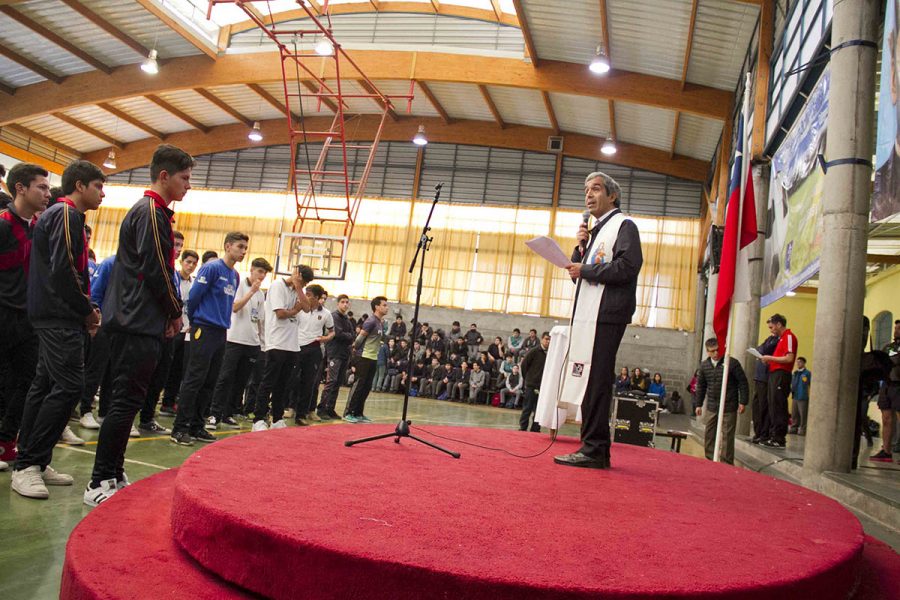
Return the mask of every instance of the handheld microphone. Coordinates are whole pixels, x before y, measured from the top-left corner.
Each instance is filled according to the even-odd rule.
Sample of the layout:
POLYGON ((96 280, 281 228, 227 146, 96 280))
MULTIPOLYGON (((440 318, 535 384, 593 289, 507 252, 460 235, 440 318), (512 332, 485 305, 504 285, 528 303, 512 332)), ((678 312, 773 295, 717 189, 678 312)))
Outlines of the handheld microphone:
MULTIPOLYGON (((582 215, 583 219, 583 224, 588 227, 591 215, 590 210, 584 210, 582 215)), ((587 241, 585 240, 580 243, 582 251, 583 253, 586 249, 587 241)))

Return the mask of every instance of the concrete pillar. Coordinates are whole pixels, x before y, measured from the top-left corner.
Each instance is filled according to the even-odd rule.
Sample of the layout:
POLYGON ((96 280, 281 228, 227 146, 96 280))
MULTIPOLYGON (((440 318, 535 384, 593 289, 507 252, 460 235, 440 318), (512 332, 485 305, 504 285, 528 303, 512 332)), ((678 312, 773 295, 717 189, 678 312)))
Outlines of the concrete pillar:
MULTIPOLYGON (((752 380, 757 360, 743 351, 749 347, 758 345, 760 314, 760 300, 762 279, 765 229, 768 197, 770 170, 769 165, 754 165, 752 171, 758 227, 757 241, 749 247, 749 271, 751 298, 750 302, 735 305, 733 340, 731 344, 735 357, 740 360, 747 376, 751 382, 750 393, 753 394, 752 380)), ((738 435, 749 435, 752 415, 749 409, 739 416, 736 431, 738 435)))
POLYGON ((701 345, 709 338, 715 337, 715 333, 713 327, 715 300, 719 275, 718 272, 709 274, 709 279, 706 288, 706 296, 704 320, 703 333, 703 337, 700 341, 701 345))
MULTIPOLYGON (((827 471, 850 472, 860 358, 865 286, 866 255, 872 166, 855 164, 831 165, 825 176, 823 206, 823 240, 821 253, 814 348, 816 360, 816 372, 813 382, 803 466, 811 476, 827 471)), ((873 130, 876 49, 858 45, 841 48, 830 57, 831 80, 825 161, 845 159, 871 160, 873 151, 873 130)), ((852 40, 876 41, 880 0, 839 0, 834 3, 831 48, 852 40)))

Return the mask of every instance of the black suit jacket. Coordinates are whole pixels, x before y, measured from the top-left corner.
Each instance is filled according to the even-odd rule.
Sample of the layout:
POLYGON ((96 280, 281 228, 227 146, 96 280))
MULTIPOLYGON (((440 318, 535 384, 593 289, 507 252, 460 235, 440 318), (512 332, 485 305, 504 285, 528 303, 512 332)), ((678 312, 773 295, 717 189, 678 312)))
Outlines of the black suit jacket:
MULTIPOLYGON (((630 323, 636 308, 636 292, 638 277, 643 261, 639 232, 633 221, 627 220, 621 224, 616 241, 613 246, 612 257, 603 264, 582 265, 581 278, 587 282, 602 283, 605 287, 599 310, 598 323, 630 323)), ((598 222, 591 232, 591 241, 595 238, 602 226, 613 216, 622 211, 616 210, 602 221, 598 222)), ((581 246, 576 246, 571 258, 573 262, 582 262, 584 255, 581 246)))

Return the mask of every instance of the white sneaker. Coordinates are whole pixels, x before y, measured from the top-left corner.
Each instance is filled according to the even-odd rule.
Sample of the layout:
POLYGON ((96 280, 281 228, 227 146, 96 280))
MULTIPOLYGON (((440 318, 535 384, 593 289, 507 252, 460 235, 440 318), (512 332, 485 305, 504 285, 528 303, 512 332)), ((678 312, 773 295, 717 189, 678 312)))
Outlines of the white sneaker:
POLYGON ((282 419, 271 425, 271 429, 278 429, 285 428, 288 426, 287 425, 284 419, 282 419))
POLYGON ((74 481, 73 477, 67 474, 63 474, 58 472, 50 466, 48 464, 42 473, 43 483, 48 486, 68 486, 73 485, 74 481))
POLYGON ((308 421, 310 421, 321 422, 322 420, 316 413, 315 411, 310 411, 306 417, 308 421))
POLYGON ((66 426, 60 438, 60 442, 70 445, 77 446, 85 445, 85 441, 81 438, 74 434, 70 426, 66 426))
POLYGON ((102 425, 103 421, 106 418, 98 415, 95 420, 98 424, 102 425))
POLYGON ((117 480, 116 487, 117 491, 122 489, 130 485, 130 481, 129 481, 127 476, 128 475, 123 472, 123 478, 121 482, 117 480))
POLYGON ((12 490, 24 497, 39 499, 48 499, 49 493, 43 480, 41 470, 39 466, 34 465, 22 470, 12 472, 11 485, 12 490))
POLYGON ((262 420, 258 420, 252 425, 251 431, 254 432, 264 431, 268 430, 268 426, 266 422, 262 420))
POLYGON ((295 417, 295 413, 294 409, 290 408, 286 409, 285 408, 284 414, 284 418, 290 419, 295 417))
POLYGON ((94 417, 92 411, 82 416, 79 422, 81 427, 87 429, 92 430, 96 430, 100 429, 100 424, 94 417))
POLYGON ((84 504, 95 507, 107 500, 115 494, 117 490, 117 480, 115 478, 107 480, 101 481, 99 488, 91 488, 89 482, 86 488, 83 497, 84 504))
POLYGON ((0 461, 0 471, 5 471, 9 469, 9 464, 3 461, 0 461))
POLYGON ((129 437, 133 438, 137 438, 141 437, 141 435, 139 431, 135 425, 132 425, 131 431, 130 432, 129 437))
POLYGON ((207 430, 211 431, 215 431, 218 426, 218 422, 215 416, 211 416, 207 418, 207 422, 204 427, 207 430))

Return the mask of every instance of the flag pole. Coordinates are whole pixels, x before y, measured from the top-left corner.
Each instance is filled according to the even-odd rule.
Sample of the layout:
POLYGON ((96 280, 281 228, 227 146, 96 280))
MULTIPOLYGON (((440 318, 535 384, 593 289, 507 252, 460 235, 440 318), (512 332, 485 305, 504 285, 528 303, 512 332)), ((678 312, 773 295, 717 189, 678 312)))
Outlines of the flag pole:
MULTIPOLYGON (((735 254, 736 264, 740 253, 743 211, 743 204, 747 182, 745 174, 749 165, 749 157, 746 152, 747 124, 749 113, 749 96, 751 80, 751 72, 746 72, 745 77, 745 85, 741 111, 742 127, 740 127, 741 135, 739 146, 742 158, 740 177, 740 185, 737 210, 738 217, 737 228, 735 232, 735 254)), ((722 385, 720 393, 713 461, 720 462, 723 431, 723 425, 729 375, 729 364, 731 352, 731 342, 734 318, 735 290, 733 290, 729 308, 729 315, 725 341, 725 353, 721 358, 723 365, 722 385)), ((735 264, 735 280, 737 270, 735 264)))

